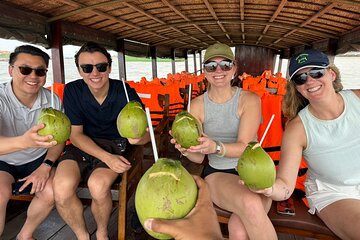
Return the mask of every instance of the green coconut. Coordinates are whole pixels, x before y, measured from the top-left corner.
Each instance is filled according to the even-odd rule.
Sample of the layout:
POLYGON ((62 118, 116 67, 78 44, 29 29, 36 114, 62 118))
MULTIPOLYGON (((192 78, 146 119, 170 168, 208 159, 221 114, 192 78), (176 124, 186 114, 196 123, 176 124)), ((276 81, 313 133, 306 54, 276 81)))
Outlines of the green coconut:
POLYGON ((67 140, 69 139, 71 131, 71 123, 68 117, 62 112, 58 110, 54 109, 50 107, 51 108, 46 108, 42 109, 37 122, 39 124, 44 123, 45 127, 39 130, 38 134, 42 136, 51 135, 53 136, 53 140, 56 140, 58 144, 63 143, 67 140))
POLYGON ((129 101, 125 107, 121 110, 117 118, 117 128, 120 135, 125 138, 139 138, 143 137, 145 133, 148 126, 146 114, 142 107, 140 103, 136 101, 129 101))
POLYGON ((247 187, 254 189, 262 189, 271 187, 275 183, 276 171, 274 163, 270 156, 266 153, 259 143, 255 142, 250 142, 239 159, 238 162, 237 169, 240 179, 244 182, 247 187))
POLYGON ((192 115, 188 112, 186 111, 182 111, 175 116, 175 119, 172 125, 171 132, 172 130, 172 136, 176 139, 177 143, 181 145, 182 147, 187 149, 188 148, 199 144, 199 141, 197 139, 201 136, 202 132, 202 126, 198 120, 192 115))
MULTIPOLYGON (((196 205, 198 191, 197 186, 193 178, 183 166, 182 166, 180 161, 164 158, 159 158, 153 166, 149 168, 139 181, 135 195, 135 206, 137 214, 142 225, 144 226, 144 221, 149 218, 174 219, 179 219, 185 217, 192 209, 196 205)), ((145 229, 152 237, 159 239, 171 239, 172 237, 166 234, 158 233, 145 229)))

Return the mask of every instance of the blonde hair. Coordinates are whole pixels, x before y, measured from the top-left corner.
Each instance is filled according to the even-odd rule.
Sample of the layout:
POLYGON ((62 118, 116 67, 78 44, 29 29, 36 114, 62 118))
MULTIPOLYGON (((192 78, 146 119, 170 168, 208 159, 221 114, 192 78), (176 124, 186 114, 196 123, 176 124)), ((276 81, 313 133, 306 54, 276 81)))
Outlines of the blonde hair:
MULTIPOLYGON (((284 97, 284 102, 282 107, 284 116, 289 120, 290 120, 296 117, 299 111, 301 110, 309 104, 309 101, 304 97, 297 91, 296 86, 294 82, 290 80, 287 83, 286 89, 286 93, 284 97)), ((343 86, 341 82, 341 78, 339 69, 333 64, 332 64, 328 66, 328 70, 329 69, 335 72, 336 76, 335 80, 331 83, 333 83, 333 87, 336 93, 341 91, 343 88, 343 86)))

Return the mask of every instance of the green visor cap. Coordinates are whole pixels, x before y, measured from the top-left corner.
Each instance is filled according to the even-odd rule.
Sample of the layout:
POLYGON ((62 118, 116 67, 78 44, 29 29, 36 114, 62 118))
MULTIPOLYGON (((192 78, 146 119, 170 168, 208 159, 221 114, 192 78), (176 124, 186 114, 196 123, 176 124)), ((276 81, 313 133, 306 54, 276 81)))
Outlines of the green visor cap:
POLYGON ((228 45, 221 43, 215 43, 207 48, 205 53, 203 63, 207 62, 210 59, 216 57, 223 57, 232 61, 234 61, 234 55, 231 49, 228 45))

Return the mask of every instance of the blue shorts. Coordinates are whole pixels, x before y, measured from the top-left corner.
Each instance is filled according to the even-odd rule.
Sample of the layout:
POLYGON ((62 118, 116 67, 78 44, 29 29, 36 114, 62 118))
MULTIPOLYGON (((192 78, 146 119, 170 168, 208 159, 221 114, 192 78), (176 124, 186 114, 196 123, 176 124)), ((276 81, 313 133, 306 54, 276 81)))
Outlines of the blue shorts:
POLYGON ((3 161, 0 161, 0 171, 4 171, 7 172, 12 175, 15 180, 15 182, 19 179, 21 179, 28 176, 40 166, 43 162, 45 158, 46 154, 43 155, 34 161, 21 165, 11 165, 3 161))

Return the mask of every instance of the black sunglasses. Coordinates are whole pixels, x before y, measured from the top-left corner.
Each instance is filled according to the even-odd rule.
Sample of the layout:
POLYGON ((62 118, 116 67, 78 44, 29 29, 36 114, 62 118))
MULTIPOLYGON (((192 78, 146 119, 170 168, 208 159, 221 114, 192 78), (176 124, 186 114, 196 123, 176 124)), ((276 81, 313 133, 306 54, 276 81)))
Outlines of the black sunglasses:
POLYGON ((12 65, 12 67, 16 67, 15 66, 19 68, 21 74, 24 75, 28 75, 32 73, 33 70, 37 76, 41 77, 45 76, 48 70, 43 68, 33 68, 26 66, 20 66, 12 65))
POLYGON ((210 72, 215 72, 218 65, 222 69, 220 70, 227 71, 231 70, 233 66, 233 62, 231 61, 223 60, 219 62, 213 61, 207 62, 203 64, 205 71, 210 72))
POLYGON ((104 72, 106 71, 109 64, 107 63, 99 63, 94 65, 90 64, 84 64, 79 66, 81 67, 83 72, 86 73, 91 73, 93 71, 93 67, 95 66, 98 72, 104 72))
POLYGON ((325 74, 326 69, 324 68, 313 68, 307 72, 295 75, 296 76, 293 76, 291 80, 297 85, 302 85, 306 83, 308 75, 309 76, 310 76, 314 79, 318 79, 324 76, 325 74))

